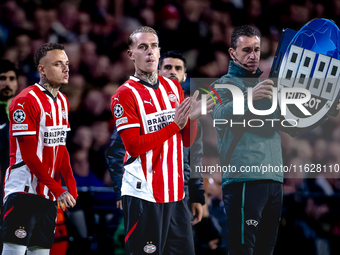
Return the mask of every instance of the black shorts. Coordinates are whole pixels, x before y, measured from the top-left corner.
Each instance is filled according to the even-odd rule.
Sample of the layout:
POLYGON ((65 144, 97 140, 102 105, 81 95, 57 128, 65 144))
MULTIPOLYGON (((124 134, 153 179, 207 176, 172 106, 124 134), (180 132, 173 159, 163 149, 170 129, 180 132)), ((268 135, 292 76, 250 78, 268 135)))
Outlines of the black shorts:
POLYGON ((124 211, 125 243, 125 248, 126 254, 141 255, 149 254, 156 255, 195 255, 191 222, 191 218, 189 217, 188 206, 186 205, 184 200, 170 203, 156 203, 150 202, 137 198, 129 196, 122 196, 124 211))
POLYGON ((53 247, 54 233, 56 225, 57 206, 57 202, 49 200, 37 195, 14 193, 8 196, 4 206, 2 228, 2 234, 3 242, 7 242, 27 246, 37 246, 48 249, 53 247))

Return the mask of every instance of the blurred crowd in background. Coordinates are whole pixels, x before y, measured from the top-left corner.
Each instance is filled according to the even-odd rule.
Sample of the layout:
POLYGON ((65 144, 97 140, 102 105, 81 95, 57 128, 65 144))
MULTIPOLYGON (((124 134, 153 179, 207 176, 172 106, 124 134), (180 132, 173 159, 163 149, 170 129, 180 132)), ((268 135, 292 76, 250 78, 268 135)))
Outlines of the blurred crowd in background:
MULTIPOLYGON (((245 24, 256 27, 261 33, 261 60, 260 67, 264 72, 260 78, 267 78, 270 70, 282 29, 289 28, 297 30, 310 20, 316 18, 328 18, 340 25, 340 0, 323 1, 319 0, 176 0, 31 0, 2 0, 0 6, 0 56, 15 63, 20 69, 18 93, 24 88, 39 81, 39 75, 34 65, 33 57, 38 47, 47 42, 64 44, 70 63, 70 75, 69 84, 61 89, 69 98, 71 131, 68 138, 68 146, 73 170, 79 187, 109 187, 111 183, 106 157, 110 136, 114 126, 110 109, 110 100, 117 88, 134 73, 134 66, 126 55, 128 35, 141 25, 151 26, 158 31, 161 51, 176 50, 181 51, 188 63, 187 68, 188 77, 219 77, 228 72, 230 39, 234 27, 245 24)), ((340 254, 340 212, 339 203, 340 193, 339 170, 325 173, 290 172, 285 180, 282 218, 275 254, 340 254)), ((104 245, 104 250, 110 249, 117 254, 119 243, 123 247, 124 234, 117 237, 117 231, 121 226, 116 218, 121 218, 121 211, 112 209, 114 202, 109 195, 99 198, 88 191, 88 195, 79 198, 81 209, 69 217, 69 222, 73 223, 83 217, 87 225, 70 233, 80 241, 76 244, 84 250, 84 254, 112 254, 99 252, 99 247, 92 244, 94 236, 105 236, 99 240, 115 240, 113 244, 104 245), (97 204, 103 202, 100 213, 91 207, 91 203, 97 204)), ((302 137, 294 138, 282 133, 282 144, 284 164, 302 165, 307 164, 335 165, 340 163, 340 114, 302 137)), ((204 181, 206 200, 204 220, 195 227, 195 238, 198 254, 226 254, 224 215, 220 175, 208 174, 204 181)), ((206 136, 204 164, 218 163, 216 134, 206 136)), ((203 125, 209 122, 208 117, 202 120, 203 125)), ((189 87, 189 81, 182 86, 189 87)))

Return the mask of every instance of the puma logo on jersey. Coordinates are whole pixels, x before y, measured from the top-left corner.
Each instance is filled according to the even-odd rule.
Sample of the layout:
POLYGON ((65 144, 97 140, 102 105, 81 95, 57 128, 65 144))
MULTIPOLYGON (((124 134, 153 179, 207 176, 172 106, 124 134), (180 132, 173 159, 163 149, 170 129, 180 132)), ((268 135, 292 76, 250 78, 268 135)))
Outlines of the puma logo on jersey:
POLYGON ((117 98, 112 99, 115 101, 115 100, 119 102, 119 96, 118 94, 117 98))
POLYGON ((22 104, 18 103, 17 105, 22 107, 24 110, 24 106, 22 106, 26 103, 25 102, 22 104))
POLYGON ((51 118, 51 117, 50 113, 45 112, 45 114, 51 118))
POLYGON ((153 99, 150 99, 150 102, 145 100, 144 99, 144 103, 147 103, 151 105, 152 107, 153 105, 151 101, 153 99))

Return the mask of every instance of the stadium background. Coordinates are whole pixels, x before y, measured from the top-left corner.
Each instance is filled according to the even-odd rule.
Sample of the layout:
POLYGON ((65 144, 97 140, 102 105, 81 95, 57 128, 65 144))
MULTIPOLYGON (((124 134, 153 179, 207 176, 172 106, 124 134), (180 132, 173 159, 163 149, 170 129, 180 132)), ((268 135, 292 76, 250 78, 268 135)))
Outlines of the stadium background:
MULTIPOLYGON (((0 56, 17 64, 21 72, 18 91, 39 81, 39 75, 34 65, 33 54, 42 43, 55 42, 64 44, 70 61, 70 76, 69 85, 62 88, 70 103, 70 122, 72 130, 68 138, 68 144, 73 170, 78 179, 80 197, 76 208, 66 213, 67 236, 61 235, 61 239, 69 243, 68 254, 123 254, 123 234, 121 222, 121 212, 114 208, 115 202, 105 156, 113 126, 110 108, 110 98, 117 88, 134 72, 134 68, 126 53, 128 35, 140 25, 151 26, 159 32, 161 51, 180 50, 188 61, 188 77, 218 77, 227 73, 229 58, 227 52, 234 26, 246 24, 257 27, 262 35, 261 60, 260 67, 264 72, 261 78, 268 77, 282 28, 300 29, 305 23, 314 18, 329 18, 340 24, 340 0, 300 0, 283 1, 277 0, 185 0, 181 1, 153 0, 67 0, 12 0, 0 2, 0 56)), ((275 254, 339 254, 340 226, 339 207, 340 189, 339 172, 319 174, 317 179, 306 173, 290 173, 284 184, 284 201, 281 224, 275 254)), ((284 164, 313 164, 332 165, 340 163, 340 115, 300 138, 294 138, 282 133, 282 143, 284 164)), ((206 193, 205 220, 195 228, 195 240, 198 250, 197 254, 223 254, 225 246, 224 238, 225 234, 223 208, 221 204, 221 181, 218 175, 207 175, 204 181, 206 193)), ((205 153, 204 164, 218 163, 216 139, 210 139, 205 139, 205 153)), ((189 81, 184 86, 188 89, 189 81)), ((209 120, 203 119, 203 124, 209 120)))

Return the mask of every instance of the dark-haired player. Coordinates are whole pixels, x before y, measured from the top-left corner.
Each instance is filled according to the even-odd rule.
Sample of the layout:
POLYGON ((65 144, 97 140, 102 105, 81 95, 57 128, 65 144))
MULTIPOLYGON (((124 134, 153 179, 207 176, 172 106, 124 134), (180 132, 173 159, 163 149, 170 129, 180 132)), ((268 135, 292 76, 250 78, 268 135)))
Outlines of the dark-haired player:
POLYGON ((62 45, 50 43, 40 46, 34 59, 40 75, 40 82, 25 89, 13 99, 9 109, 10 123, 10 165, 6 172, 4 183, 4 188, 3 239, 4 245, 2 254, 7 255, 11 254, 24 255, 27 248, 27 254, 44 255, 49 254, 49 250, 52 246, 56 221, 57 201, 62 209, 75 206, 77 195, 76 185, 70 165, 69 156, 66 147, 66 133, 70 130, 68 118, 68 100, 59 90, 61 86, 68 84, 68 58, 62 45), (62 175, 70 192, 63 189, 59 183, 62 175))
POLYGON ((18 75, 19 71, 13 63, 8 60, 0 59, 0 160, 1 180, 1 184, 3 179, 5 172, 9 164, 9 122, 8 109, 11 102, 17 90, 18 84, 18 75))
MULTIPOLYGON (((184 180, 185 184, 184 188, 185 192, 185 198, 188 203, 190 202, 191 212, 195 217, 192 223, 194 225, 201 221, 203 216, 203 206, 205 202, 203 184, 202 174, 192 171, 191 167, 199 166, 202 164, 203 152, 203 141, 202 143, 203 132, 200 121, 197 119, 197 134, 194 143, 189 147, 183 147, 184 169, 184 180)), ((181 85, 187 78, 186 68, 187 68, 186 60, 180 52, 176 51, 167 51, 160 56, 159 63, 159 67, 158 74, 167 78, 177 80, 181 85)), ((190 95, 189 91, 184 91, 186 96, 190 95)))
POLYGON ((159 72, 158 70, 159 75, 161 75, 170 79, 174 79, 178 81, 181 84, 185 81, 187 77, 186 68, 186 60, 180 52, 176 51, 168 51, 161 55, 159 62, 159 72))

